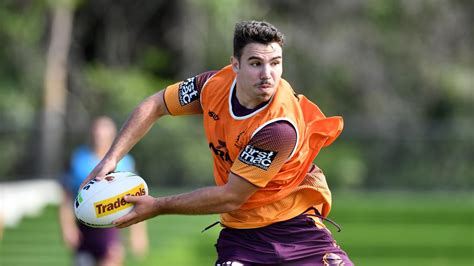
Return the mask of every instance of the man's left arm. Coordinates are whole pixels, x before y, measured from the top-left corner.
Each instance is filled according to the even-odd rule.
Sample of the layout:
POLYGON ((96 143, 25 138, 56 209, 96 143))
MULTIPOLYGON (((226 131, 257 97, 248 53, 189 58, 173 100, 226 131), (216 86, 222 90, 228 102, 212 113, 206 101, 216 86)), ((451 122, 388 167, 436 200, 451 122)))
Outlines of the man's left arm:
POLYGON ((114 223, 117 227, 122 228, 159 215, 170 214, 186 214, 190 215, 203 214, 211 214, 224 213, 236 210, 254 193, 258 190, 258 187, 250 183, 244 179, 234 174, 230 173, 228 182, 224 186, 208 187, 198 189, 188 193, 171 196, 155 198, 151 196, 126 196, 124 200, 136 204, 132 212, 121 218, 117 219, 114 223))
POLYGON ((138 197, 126 196, 125 200, 136 204, 134 210, 129 214, 113 222, 120 228, 126 227, 130 225, 159 215, 168 214, 207 214, 226 213, 239 209, 260 187, 264 187, 280 169, 292 152, 296 144, 296 132, 293 126, 285 120, 274 122, 264 127, 252 137, 247 146, 262 151, 267 151, 269 155, 268 169, 264 170, 264 165, 257 165, 246 161, 243 155, 245 149, 242 150, 231 169, 227 184, 220 186, 203 188, 191 192, 173 196, 159 198, 155 198, 150 196, 142 196, 138 197), (274 154, 270 157, 270 151, 274 154))

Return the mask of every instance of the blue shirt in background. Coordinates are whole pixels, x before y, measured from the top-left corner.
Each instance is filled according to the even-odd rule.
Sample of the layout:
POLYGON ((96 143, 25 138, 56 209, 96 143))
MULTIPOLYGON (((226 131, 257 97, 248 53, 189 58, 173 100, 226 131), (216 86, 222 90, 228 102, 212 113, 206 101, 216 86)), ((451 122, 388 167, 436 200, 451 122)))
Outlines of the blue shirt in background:
MULTIPOLYGON (((94 152, 90 147, 84 145, 77 148, 73 153, 71 160, 70 170, 69 177, 64 182, 67 189, 75 196, 79 189, 80 185, 88 175, 101 160, 94 152)), ((126 154, 123 158, 117 165, 116 171, 124 171, 135 172, 135 164, 134 160, 131 155, 126 154)))

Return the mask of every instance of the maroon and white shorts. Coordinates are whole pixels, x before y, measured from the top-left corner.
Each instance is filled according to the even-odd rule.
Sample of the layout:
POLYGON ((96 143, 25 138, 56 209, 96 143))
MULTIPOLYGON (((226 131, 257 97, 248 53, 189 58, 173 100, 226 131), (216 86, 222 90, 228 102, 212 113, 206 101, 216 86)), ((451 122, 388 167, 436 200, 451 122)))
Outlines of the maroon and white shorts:
POLYGON ((286 265, 290 266, 319 265, 342 265, 346 266, 353 265, 348 256, 336 243, 328 229, 324 228, 318 228, 315 224, 314 220, 306 215, 302 214, 289 220, 275 223, 265 227, 253 229, 239 229, 225 228, 221 230, 216 246, 218 258, 215 266, 220 266, 235 265, 239 266, 260 265, 286 265))

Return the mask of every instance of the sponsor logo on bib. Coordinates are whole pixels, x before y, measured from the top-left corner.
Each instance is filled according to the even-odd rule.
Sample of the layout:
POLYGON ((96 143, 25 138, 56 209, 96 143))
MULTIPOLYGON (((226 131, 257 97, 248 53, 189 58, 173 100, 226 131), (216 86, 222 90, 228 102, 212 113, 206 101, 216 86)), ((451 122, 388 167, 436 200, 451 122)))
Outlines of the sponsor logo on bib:
POLYGON ((184 81, 180 84, 179 91, 179 99, 181 106, 184 106, 189 104, 195 100, 199 97, 195 82, 195 76, 184 81))
POLYGON ((241 152, 239 156, 239 160, 244 163, 250 165, 255 166, 264 170, 268 169, 275 158, 277 154, 278 153, 274 151, 270 151, 255 147, 251 145, 247 145, 241 152))
POLYGON ((218 140, 218 144, 216 147, 213 142, 210 142, 209 144, 209 148, 213 151, 214 155, 224 161, 226 161, 232 163, 228 150, 226 146, 226 142, 222 141, 223 140, 218 140))

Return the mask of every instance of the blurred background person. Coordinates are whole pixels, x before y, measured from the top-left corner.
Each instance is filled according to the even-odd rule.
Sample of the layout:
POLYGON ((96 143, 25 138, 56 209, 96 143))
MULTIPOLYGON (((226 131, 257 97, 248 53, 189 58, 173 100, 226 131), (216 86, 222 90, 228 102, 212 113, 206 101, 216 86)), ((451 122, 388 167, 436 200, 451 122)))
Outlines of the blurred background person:
MULTIPOLYGON (((63 199, 59 209, 59 216, 63 239, 68 248, 74 252, 74 261, 75 265, 122 265, 124 260, 125 254, 124 248, 120 236, 120 231, 116 228, 92 228, 78 222, 74 216, 73 205, 74 198, 76 197, 79 186, 93 168, 104 156, 114 139, 117 132, 116 126, 112 119, 108 117, 102 116, 95 119, 91 126, 90 139, 90 145, 82 145, 74 150, 70 163, 70 171, 62 181, 63 193, 63 199)), ((140 223, 130 228, 130 246, 133 254, 140 258, 147 254, 148 248, 148 240, 145 223, 140 223)), ((127 155, 118 163, 116 171, 128 171, 135 172, 135 164, 131 155, 127 155)))

